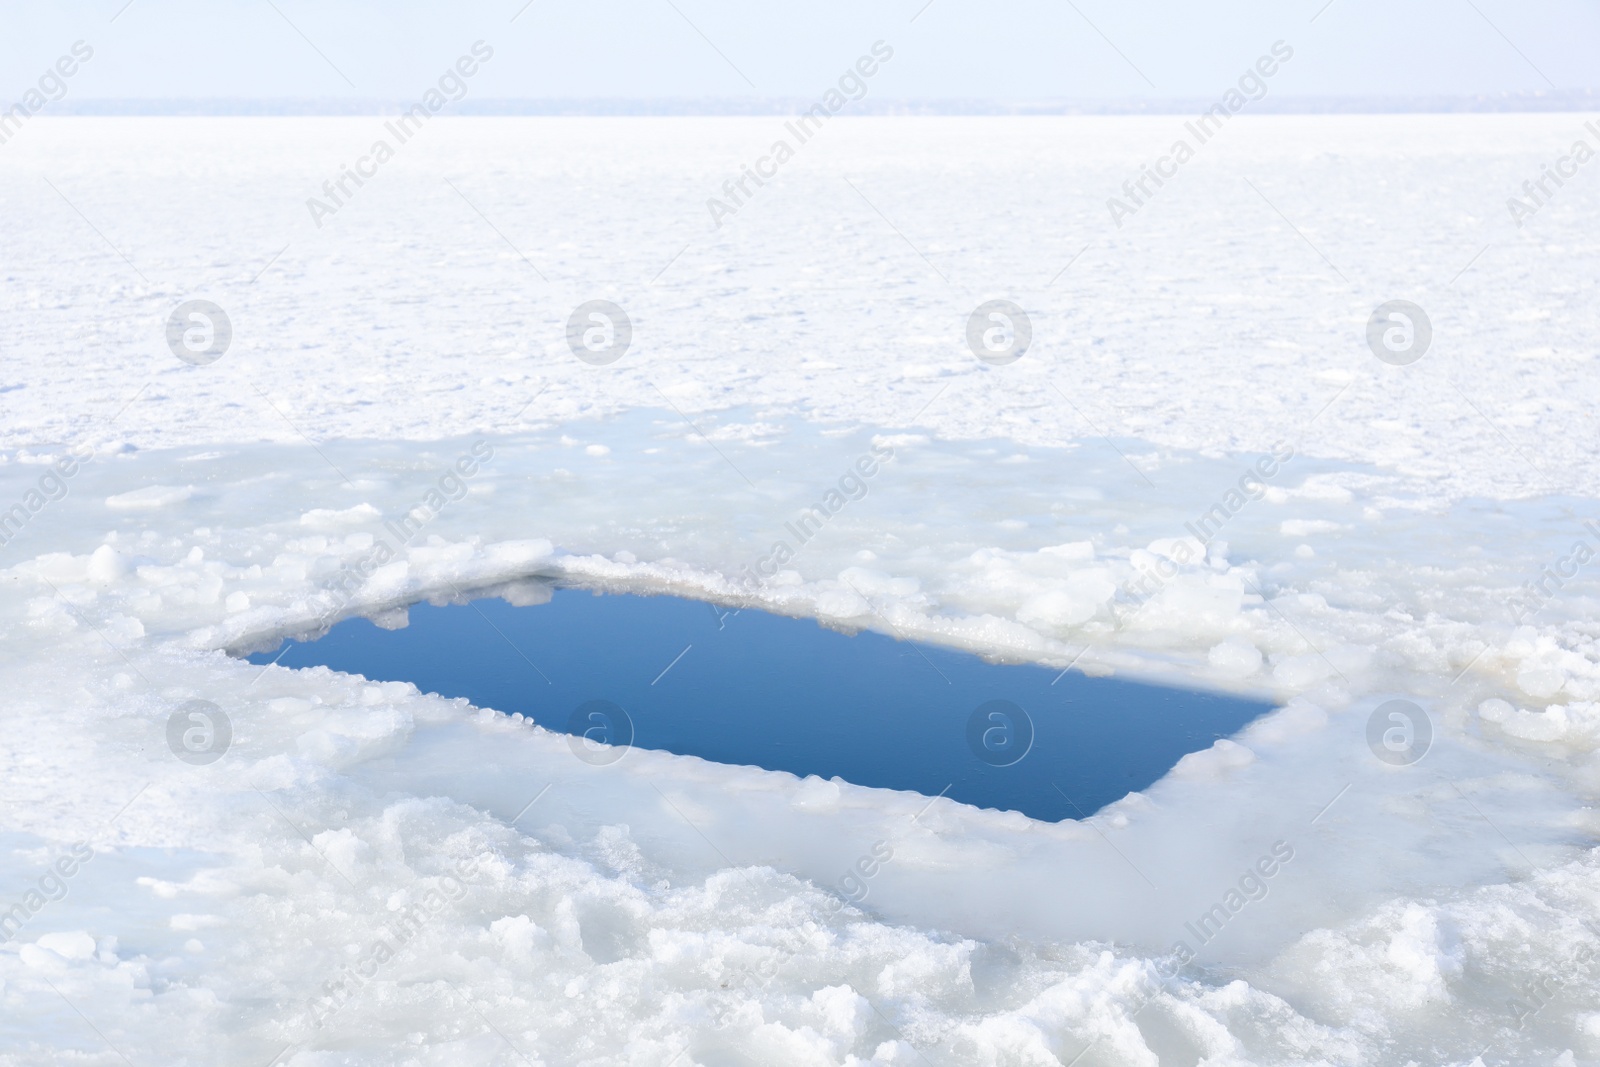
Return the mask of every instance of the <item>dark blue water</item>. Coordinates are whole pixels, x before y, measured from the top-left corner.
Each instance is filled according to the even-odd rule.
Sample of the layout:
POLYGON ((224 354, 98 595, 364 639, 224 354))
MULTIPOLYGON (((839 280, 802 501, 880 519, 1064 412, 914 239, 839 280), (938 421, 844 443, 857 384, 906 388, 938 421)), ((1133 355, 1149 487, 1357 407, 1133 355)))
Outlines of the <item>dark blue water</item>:
POLYGON ((972 655, 865 632, 852 636, 799 620, 748 609, 736 611, 669 596, 597 595, 584 590, 556 589, 549 603, 519 608, 494 598, 447 607, 412 606, 409 627, 390 632, 362 618, 343 621, 318 640, 248 657, 253 664, 320 665, 378 680, 400 681, 507 713, 521 712, 547 728, 570 733, 575 757, 594 764, 621 758, 628 745, 926 794, 1051 820, 1082 817, 1161 778, 1183 755, 1212 745, 1272 708, 1261 702, 1023 665, 996 665, 972 655))

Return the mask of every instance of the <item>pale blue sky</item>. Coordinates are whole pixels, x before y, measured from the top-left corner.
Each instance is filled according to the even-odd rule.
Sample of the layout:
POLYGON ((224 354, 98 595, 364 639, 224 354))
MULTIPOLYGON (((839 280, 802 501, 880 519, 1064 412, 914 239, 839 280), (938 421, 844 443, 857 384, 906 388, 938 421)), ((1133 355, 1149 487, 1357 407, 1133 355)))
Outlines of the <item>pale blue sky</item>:
POLYGON ((477 38, 490 42, 497 56, 472 82, 473 99, 772 97, 815 97, 878 38, 893 45, 896 57, 873 82, 874 99, 966 98, 996 100, 1214 97, 1278 38, 1290 42, 1297 54, 1273 85, 1278 95, 1448 95, 1595 87, 1594 43, 1600 40, 1600 8, 1590 0, 1332 0, 1243 0, 1198 4, 1173 0, 931 0, 812 0, 804 5, 712 0, 535 0, 512 22, 525 0, 470 0, 445 4, 273 0, 132 0, 77 0, 46 5, 7 1, 0 50, 0 98, 15 100, 78 38, 93 44, 96 58, 71 80, 72 99, 214 98, 412 98, 477 38))

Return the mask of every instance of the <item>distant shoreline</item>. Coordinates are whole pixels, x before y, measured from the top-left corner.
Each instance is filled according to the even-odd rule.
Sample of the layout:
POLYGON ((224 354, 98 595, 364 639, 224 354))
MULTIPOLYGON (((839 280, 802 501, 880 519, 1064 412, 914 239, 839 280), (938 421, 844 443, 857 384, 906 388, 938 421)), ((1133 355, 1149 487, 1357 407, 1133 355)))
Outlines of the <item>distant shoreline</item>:
MULTIPOLYGON (((1584 91, 1569 92, 1421 97, 1285 97, 1263 100, 1251 107, 1255 114, 1442 114, 1600 112, 1600 93, 1584 91)), ((784 115, 801 111, 812 102, 786 98, 671 99, 467 100, 451 105, 446 113, 463 116, 577 116, 692 117, 784 115)), ((133 99, 125 100, 63 100, 51 103, 45 113, 61 116, 323 116, 392 115, 405 110, 398 100, 354 99, 250 100, 244 99, 133 99)), ((1202 110, 1212 101, 1195 98, 1170 99, 1001 101, 983 100, 864 100, 852 105, 852 114, 879 116, 1075 116, 1186 115, 1202 110)))

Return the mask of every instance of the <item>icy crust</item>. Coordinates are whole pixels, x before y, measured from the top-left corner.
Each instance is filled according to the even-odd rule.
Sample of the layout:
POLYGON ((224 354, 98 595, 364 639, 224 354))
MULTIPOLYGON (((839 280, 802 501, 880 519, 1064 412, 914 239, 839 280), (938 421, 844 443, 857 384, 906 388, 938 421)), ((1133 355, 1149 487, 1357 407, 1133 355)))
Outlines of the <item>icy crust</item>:
POLYGON ((777 445, 724 436, 723 457, 660 417, 493 441, 493 458, 406 543, 391 528, 473 443, 341 445, 330 460, 355 476, 349 484, 306 448, 95 457, 0 571, 8 746, 1 781, 12 896, 27 920, 0 951, 9 1062, 31 1063, 80 1048, 86 1060, 287 1062, 960 1063, 1390 1063, 1599 1059, 1600 854, 1595 852, 1597 658, 1582 575, 1520 625, 1491 614, 1570 541, 1565 508, 1508 513, 1466 538, 1460 515, 1383 518, 1396 484, 1365 471, 1304 467, 1242 510, 1201 553, 1180 531, 1252 458, 1145 453, 1167 503, 1138 499, 1119 455, 1084 444, 997 465, 994 447, 788 429, 777 445), (575 759, 567 736, 396 683, 252 665, 222 655, 360 613, 402 626, 407 602, 487 592, 536 603, 555 579, 606 588, 673 591, 1029 659, 1276 692, 1283 708, 1088 821, 1052 825, 955 803, 642 751, 600 768, 575 759), (762 449, 823 478, 877 444, 895 450, 886 471, 764 582, 711 561, 769 556, 770 536, 725 535, 727 509, 752 506, 724 458, 753 471, 758 512, 738 521, 768 532, 821 491, 805 481, 786 488, 755 463, 762 449), (1389 767, 1368 749, 1368 713, 1394 695, 1427 705, 1436 739, 1421 765, 1389 767), (168 716, 190 698, 214 701, 232 720, 232 747, 212 765, 180 763, 167 745, 168 716), (1418 573, 1413 537, 1458 549, 1418 573), (69 876, 51 873, 78 841, 94 853, 69 876))
POLYGON ((9 263, 21 296, 8 314, 2 505, 24 504, 28 526, 0 554, 5 906, 26 920, 0 948, 3 1063, 223 1063, 1563 1063, 1600 1061, 1596 974, 1596 586, 1586 557, 1569 573, 1591 500, 1493 501, 1546 491, 1592 495, 1592 301, 1594 186, 1571 185, 1523 231, 1504 220, 1502 199, 1573 133, 1569 116, 1246 120, 1135 221, 1060 273, 1129 167, 1170 135, 1168 119, 925 122, 841 122, 785 175, 785 187, 711 238, 700 228, 704 181, 768 137, 768 122, 463 120, 436 128, 323 231, 306 230, 257 274, 300 212, 305 160, 341 159, 371 135, 366 120, 220 121, 43 119, 8 149, 9 263), (535 574, 615 587, 667 589, 1057 663, 1276 692, 1284 709, 1088 822, 1047 826, 1003 813, 643 752, 596 770, 539 727, 362 678, 256 669, 220 655, 362 611, 397 626, 405 602, 484 586, 536 598, 535 574), (361 436, 440 442, 474 427, 495 438, 503 456, 348 594, 337 583, 472 445, 348 445, 361 436), (168 358, 162 320, 199 279, 213 279, 237 330, 229 360, 198 370, 168 358), (1035 351, 1007 369, 978 365, 960 342, 977 291, 998 285, 1034 315, 1035 351), (568 309, 602 294, 625 303, 637 326, 635 354, 604 371, 573 361, 562 329, 568 309), (1426 303, 1436 352, 1408 369, 1375 363, 1362 328, 1380 298, 1426 303), (1425 704, 1437 737, 1422 764, 1391 768, 1368 750, 1367 714, 1392 695, 1425 704), (1195 556, 1184 530, 1281 441, 1339 464, 1292 463, 1195 556), (885 471, 761 580, 790 521, 879 443, 897 452, 885 471), (164 736, 174 705, 196 698, 227 709, 234 744, 211 766, 179 763, 164 736), (66 191, 154 285, 67 229, 41 174, 66 191), (485 161, 464 192, 527 252, 513 255, 438 183, 464 159, 485 161), (1241 182, 1250 175, 1353 281, 1342 286, 1241 182), (59 498, 57 439, 102 446, 59 498), (648 435, 583 421, 664 401, 648 435), (839 421, 830 451, 792 425, 796 414, 839 421), (228 170, 227 193, 188 163, 197 142, 228 170), (313 426, 326 457, 250 444, 297 438, 313 426), (1188 928, 1222 907, 1222 932, 1203 943, 1188 928), (921 262, 880 224, 887 216, 929 257, 921 262), (842 874, 874 869, 859 906, 842 874), (559 427, 521 450, 501 434, 559 427), (851 204, 845 172, 884 213, 851 204), (530 260, 552 281, 527 299, 530 260), (636 170, 616 181, 617 144, 636 170))
POLYGON ((1589 418, 1600 398, 1592 346, 1600 314, 1581 281, 1599 271, 1600 185, 1572 180, 1524 226, 1508 215, 1505 202, 1583 133, 1584 116, 1560 114, 1239 117, 1135 217, 1114 225, 1106 201, 1181 131, 1171 117, 838 118, 747 209, 713 229, 705 207, 734 162, 766 152, 783 124, 770 117, 699 119, 462 118, 432 125, 320 227, 305 209, 334 162, 368 152, 378 128, 367 119, 41 118, 7 145, 8 269, 18 296, 0 314, 7 346, 0 445, 20 448, 92 434, 149 448, 267 440, 397 438, 425 441, 659 406, 664 395, 691 417, 740 405, 806 408, 819 418, 923 429, 945 439, 1007 438, 1030 445, 1101 434, 1173 448, 1245 452, 1304 434, 1307 451, 1406 473, 1430 501, 1599 491, 1589 418), (216 300, 234 323, 233 348, 215 373, 191 373, 163 345, 166 315, 193 296, 216 300), (974 360, 963 334, 974 307, 992 297, 1017 301, 1031 317, 1034 342, 1025 358, 998 369, 974 360), (603 370, 574 359, 565 334, 571 310, 598 297, 621 304, 634 324, 632 351, 603 370), (1376 306, 1394 298, 1418 302, 1433 323, 1433 350, 1409 368, 1381 364, 1366 344, 1366 325, 1376 306), (141 271, 62 227, 61 203, 43 179, 61 188, 141 271), (194 143, 209 144, 214 165, 202 176, 183 161, 194 143), (440 181, 467 160, 477 169, 459 197, 440 181), (185 226, 150 206, 182 202, 185 226))
MULTIPOLYGON (((680 877, 638 840, 666 810, 582 828, 535 811, 511 821, 539 783, 523 779, 514 803, 500 809, 370 788, 339 770, 411 744, 423 723, 456 722, 473 737, 456 775, 473 779, 494 754, 541 741, 539 732, 492 713, 324 671, 269 673, 229 762, 198 770, 136 750, 161 727, 162 693, 248 689, 247 666, 192 654, 138 657, 156 692, 141 693, 93 634, 76 632, 61 651, 86 685, 63 706, 56 666, 9 669, 12 708, 52 707, 14 746, 4 779, 8 804, 49 793, 67 771, 93 779, 69 807, 33 812, 35 843, 12 852, 24 864, 46 866, 61 840, 92 839, 95 855, 19 941, 0 951, 9 1063, 39 1063, 82 1048, 85 1063, 116 1060, 66 1005, 78 1005, 101 1035, 138 1062, 434 1063, 914 1063, 1063 1064, 1092 1046, 1093 1062, 1137 1064, 1195 1060, 1245 1064, 1468 1063, 1487 1044, 1486 1062, 1526 1062, 1566 1048, 1594 1058, 1599 856, 1591 852, 1513 883, 1392 900, 1303 934, 1255 964, 1175 968, 1173 958, 1035 938, 982 941, 879 922, 829 889, 760 864, 721 869, 711 854, 698 877, 680 877), (39 757, 66 751, 68 766, 39 757)), ((673 758, 633 752, 663 797, 718 834, 709 812, 688 800, 673 758)), ((722 768, 725 789, 755 786, 722 768)))

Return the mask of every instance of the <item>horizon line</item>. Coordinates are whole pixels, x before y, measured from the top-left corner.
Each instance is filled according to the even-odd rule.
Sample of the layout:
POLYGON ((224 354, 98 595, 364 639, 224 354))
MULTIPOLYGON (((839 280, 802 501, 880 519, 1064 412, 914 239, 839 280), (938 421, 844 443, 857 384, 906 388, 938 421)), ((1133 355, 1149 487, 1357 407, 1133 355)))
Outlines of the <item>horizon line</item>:
MULTIPOLYGON (((1317 95, 1269 97, 1250 101, 1249 112, 1257 114, 1368 114, 1600 112, 1600 93, 1586 89, 1545 92, 1387 96, 1317 95)), ((473 117, 516 116, 582 117, 705 117, 781 115, 806 111, 816 100, 798 97, 714 98, 511 98, 452 101, 443 114, 473 117)), ((51 101, 44 114, 84 117, 383 116, 405 113, 406 106, 382 98, 124 98, 51 101)), ((958 98, 918 98, 851 101, 843 114, 879 116, 969 116, 1178 115, 1202 112, 1216 101, 1210 97, 1176 98, 1002 100, 958 98)))

